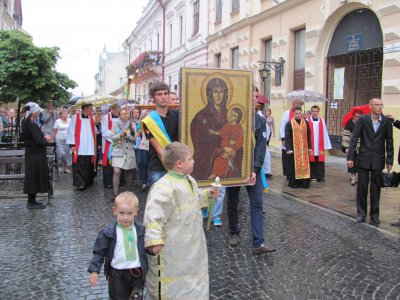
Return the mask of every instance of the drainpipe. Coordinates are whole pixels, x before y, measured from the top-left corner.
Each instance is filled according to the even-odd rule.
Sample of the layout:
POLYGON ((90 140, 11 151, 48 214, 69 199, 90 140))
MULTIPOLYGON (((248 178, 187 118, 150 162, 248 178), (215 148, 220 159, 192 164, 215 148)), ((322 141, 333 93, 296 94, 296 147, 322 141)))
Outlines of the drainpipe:
POLYGON ((164 83, 164 72, 165 54, 165 34, 166 30, 165 25, 165 15, 166 9, 163 3, 161 2, 164 0, 158 0, 159 3, 162 9, 163 13, 163 33, 162 56, 162 80, 164 83))

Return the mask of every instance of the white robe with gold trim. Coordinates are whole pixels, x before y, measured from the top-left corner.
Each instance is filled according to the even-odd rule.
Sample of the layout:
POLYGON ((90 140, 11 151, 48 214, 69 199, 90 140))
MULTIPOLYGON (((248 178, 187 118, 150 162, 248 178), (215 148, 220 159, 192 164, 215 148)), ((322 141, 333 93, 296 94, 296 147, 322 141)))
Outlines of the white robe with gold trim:
POLYGON ((149 269, 146 279, 146 283, 151 299, 159 299, 159 283, 161 283, 161 299, 177 299, 194 300, 209 299, 208 256, 201 212, 201 207, 208 206, 207 190, 199 191, 196 181, 190 176, 179 178, 168 173, 153 185, 148 196, 144 218, 144 224, 146 228, 145 247, 162 244, 164 245, 159 255, 149 257, 149 269))

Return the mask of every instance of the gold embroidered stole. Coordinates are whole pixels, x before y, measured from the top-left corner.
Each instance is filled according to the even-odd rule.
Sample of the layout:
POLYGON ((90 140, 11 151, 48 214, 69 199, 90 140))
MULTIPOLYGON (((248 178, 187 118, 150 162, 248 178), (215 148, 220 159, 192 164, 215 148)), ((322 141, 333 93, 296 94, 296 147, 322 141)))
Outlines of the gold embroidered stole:
POLYGON ((310 169, 308 149, 307 134, 307 130, 306 121, 302 118, 299 125, 294 118, 291 120, 293 139, 294 162, 295 172, 295 179, 310 179, 310 169))

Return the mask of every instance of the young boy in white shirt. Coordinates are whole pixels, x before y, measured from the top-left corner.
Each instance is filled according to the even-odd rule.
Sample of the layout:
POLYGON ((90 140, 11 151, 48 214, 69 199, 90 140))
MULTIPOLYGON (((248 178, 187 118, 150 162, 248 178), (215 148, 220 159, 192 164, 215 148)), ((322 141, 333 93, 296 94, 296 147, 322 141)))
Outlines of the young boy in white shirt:
POLYGON ((130 192, 124 192, 117 196, 114 203, 113 212, 117 220, 111 223, 99 233, 94 246, 93 253, 94 255, 87 272, 91 273, 90 280, 92 287, 96 286, 98 275, 105 260, 104 272, 108 281, 109 293, 111 299, 131 299, 131 297, 136 296, 134 299, 142 299, 146 273, 147 273, 147 258, 144 248, 144 227, 138 224, 134 219, 138 211, 138 199, 134 193, 130 192))

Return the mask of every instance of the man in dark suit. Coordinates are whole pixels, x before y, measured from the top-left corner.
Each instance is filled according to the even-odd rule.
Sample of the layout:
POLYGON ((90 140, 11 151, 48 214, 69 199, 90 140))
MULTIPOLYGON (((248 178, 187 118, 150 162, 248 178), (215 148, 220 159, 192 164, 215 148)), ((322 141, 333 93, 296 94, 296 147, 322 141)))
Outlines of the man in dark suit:
POLYGON ((377 226, 380 224, 379 215, 379 207, 381 187, 381 173, 385 166, 385 153, 386 155, 386 167, 389 172, 393 164, 393 128, 390 120, 386 117, 382 115, 383 104, 381 99, 376 98, 372 98, 369 103, 371 114, 361 116, 355 127, 350 144, 347 157, 347 163, 350 168, 353 167, 357 142, 360 138, 360 146, 357 164, 358 166, 357 203, 357 223, 363 223, 367 214, 367 204, 368 186, 370 183, 370 224, 377 226))

